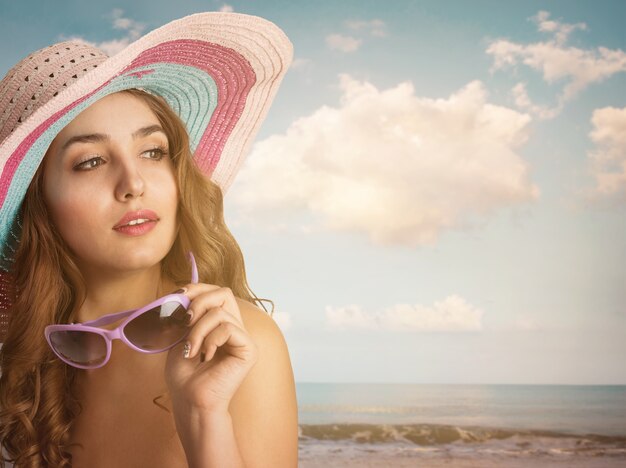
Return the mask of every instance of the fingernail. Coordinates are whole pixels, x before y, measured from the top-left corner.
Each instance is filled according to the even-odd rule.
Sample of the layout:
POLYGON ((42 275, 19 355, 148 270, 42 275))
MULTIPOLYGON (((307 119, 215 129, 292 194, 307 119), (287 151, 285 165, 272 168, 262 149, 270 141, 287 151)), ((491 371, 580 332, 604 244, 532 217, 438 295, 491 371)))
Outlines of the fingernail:
POLYGON ((182 288, 174 292, 174 294, 183 294, 187 292, 187 289, 186 288, 182 288))
POLYGON ((186 323, 188 326, 191 322, 193 318, 193 312, 191 311, 187 311, 186 316, 186 323))
POLYGON ((188 358, 189 358, 191 351, 191 343, 188 341, 187 341, 184 346, 183 357, 187 359, 188 358))

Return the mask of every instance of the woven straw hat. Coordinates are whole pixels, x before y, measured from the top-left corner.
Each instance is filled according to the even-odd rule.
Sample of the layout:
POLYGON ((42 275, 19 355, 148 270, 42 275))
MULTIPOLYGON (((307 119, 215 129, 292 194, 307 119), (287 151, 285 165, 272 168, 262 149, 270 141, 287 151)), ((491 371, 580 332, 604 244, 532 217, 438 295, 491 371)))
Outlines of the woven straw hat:
POLYGON ((94 47, 75 41, 62 42, 34 52, 14 66, 0 82, 0 344, 4 341, 8 326, 10 298, 9 292, 11 268, 20 233, 19 210, 28 187, 52 140, 66 125, 84 109, 106 95, 130 88, 138 88, 163 97, 186 124, 195 161, 200 169, 226 193, 240 167, 292 59, 292 44, 281 29, 265 19, 237 13, 210 12, 195 14, 176 20, 150 32, 111 57, 94 47))

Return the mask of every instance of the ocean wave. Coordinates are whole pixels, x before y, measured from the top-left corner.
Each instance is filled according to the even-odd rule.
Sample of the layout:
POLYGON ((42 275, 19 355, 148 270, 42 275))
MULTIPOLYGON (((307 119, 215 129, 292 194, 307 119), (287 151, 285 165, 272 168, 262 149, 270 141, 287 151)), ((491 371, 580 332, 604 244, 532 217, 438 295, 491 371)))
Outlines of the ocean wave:
POLYGON ((591 434, 578 434, 541 430, 529 430, 475 426, 465 426, 434 424, 373 424, 342 423, 338 424, 300 424, 299 429, 299 441, 305 443, 316 443, 322 441, 362 444, 411 446, 413 451, 447 449, 478 451, 485 453, 501 453, 566 455, 571 454, 626 456, 626 436, 591 434))

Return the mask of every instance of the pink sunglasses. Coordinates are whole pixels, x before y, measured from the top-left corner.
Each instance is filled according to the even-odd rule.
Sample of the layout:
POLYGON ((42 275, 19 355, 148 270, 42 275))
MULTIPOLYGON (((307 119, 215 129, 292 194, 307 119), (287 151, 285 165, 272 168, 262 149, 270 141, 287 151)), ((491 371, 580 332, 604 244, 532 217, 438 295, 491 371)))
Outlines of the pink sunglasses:
MULTIPOLYGON (((173 293, 162 297, 141 308, 105 315, 95 320, 76 324, 60 324, 50 325, 45 328, 45 337, 55 354, 66 363, 78 368, 92 369, 104 366, 110 358, 113 339, 120 339, 129 347, 139 352, 152 354, 166 351, 176 345, 187 336, 189 329, 186 318, 186 312, 190 302, 186 295, 173 293), (113 330, 98 328, 114 322, 125 317, 127 319, 113 330)), ((193 255, 190 251, 188 257, 192 267, 192 283, 198 283, 197 266, 193 255)))

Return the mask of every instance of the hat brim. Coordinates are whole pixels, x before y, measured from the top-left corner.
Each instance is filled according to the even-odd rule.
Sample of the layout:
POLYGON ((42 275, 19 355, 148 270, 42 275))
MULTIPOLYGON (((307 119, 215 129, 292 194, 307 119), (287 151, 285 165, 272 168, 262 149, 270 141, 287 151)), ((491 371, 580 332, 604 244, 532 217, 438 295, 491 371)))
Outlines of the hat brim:
MULTIPOLYGON (((94 102, 109 94, 131 88, 139 88, 163 97, 186 124, 195 161, 200 169, 226 192, 233 181, 268 110, 293 56, 292 44, 280 28, 269 21, 259 17, 237 13, 210 12, 194 14, 171 22, 152 31, 101 63, 37 109, 0 144, 0 248, 0 284, 8 281, 18 236, 14 231, 18 212, 28 187, 52 140, 72 119, 94 102)), ((8 321, 6 298, 0 294, 0 343, 4 342, 8 321)), ((6 293, 9 288, 0 287, 0 293, 6 293)))
POLYGON ((6 221, 15 219, 26 191, 48 147, 56 135, 85 108, 108 94, 131 88, 140 88, 163 97, 186 124, 195 161, 201 170, 227 192, 267 112, 279 85, 291 61, 293 52, 291 42, 277 26, 263 18, 235 13, 210 12, 196 14, 174 21, 154 30, 103 62, 38 109, 0 145, 0 218, 2 222, 0 244, 6 245, 11 227, 6 221))

